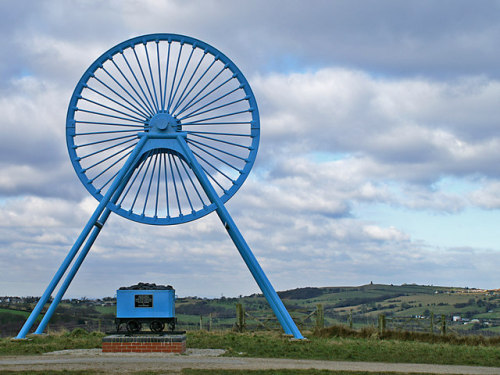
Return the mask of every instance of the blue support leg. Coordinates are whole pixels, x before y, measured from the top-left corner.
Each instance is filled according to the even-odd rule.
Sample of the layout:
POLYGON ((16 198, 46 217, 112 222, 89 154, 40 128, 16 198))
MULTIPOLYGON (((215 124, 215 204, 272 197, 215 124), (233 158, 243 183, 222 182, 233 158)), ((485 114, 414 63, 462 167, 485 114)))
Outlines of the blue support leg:
MULTIPOLYGON (((98 207, 84 228, 58 270, 51 281, 46 290, 40 299, 25 323, 16 337, 18 339, 24 339, 38 317, 56 287, 65 273, 87 237, 92 229, 98 217, 102 212, 98 207)), ((102 209, 104 209, 103 205, 102 209)))
MULTIPOLYGON (((65 273, 91 231, 97 223, 100 216, 103 212, 115 192, 127 173, 138 157, 142 148, 147 140, 147 136, 143 136, 135 147, 131 154, 101 201, 63 262, 27 320, 16 337, 18 339, 24 339, 40 314, 43 308, 49 299, 51 295, 65 273)), ((58 306, 56 303, 54 309, 58 306)), ((50 315, 46 322, 50 319, 50 315)))
POLYGON ((72 281, 88 253, 99 233, 101 229, 111 212, 107 207, 99 220, 99 224, 95 226, 83 248, 80 252, 78 256, 58 291, 55 297, 37 328, 34 334, 43 334, 45 329, 57 307, 72 281))
POLYGON ((297 339, 304 339, 270 282, 252 252, 230 215, 200 166, 193 155, 182 136, 178 136, 178 140, 185 156, 189 164, 211 202, 217 206, 216 212, 224 225, 250 271, 263 293, 284 330, 285 333, 293 335, 297 339))

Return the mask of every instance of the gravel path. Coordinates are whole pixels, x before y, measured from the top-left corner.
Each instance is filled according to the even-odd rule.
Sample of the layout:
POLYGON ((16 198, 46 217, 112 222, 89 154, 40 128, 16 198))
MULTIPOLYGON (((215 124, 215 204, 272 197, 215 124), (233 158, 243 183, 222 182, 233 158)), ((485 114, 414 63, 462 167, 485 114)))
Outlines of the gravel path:
POLYGON ((380 363, 362 362, 345 362, 310 360, 269 359, 233 357, 219 357, 225 351, 216 349, 189 349, 185 355, 157 353, 103 353, 99 348, 89 350, 71 350, 55 352, 34 356, 12 356, 0 357, 0 372, 8 370, 22 370, 26 371, 41 370, 95 370, 107 373, 119 373, 124 374, 135 371, 165 371, 165 374, 177 374, 184 368, 207 369, 236 369, 240 370, 275 369, 313 369, 385 372, 402 372, 448 374, 491 374, 500 375, 500 368, 444 365, 380 363))

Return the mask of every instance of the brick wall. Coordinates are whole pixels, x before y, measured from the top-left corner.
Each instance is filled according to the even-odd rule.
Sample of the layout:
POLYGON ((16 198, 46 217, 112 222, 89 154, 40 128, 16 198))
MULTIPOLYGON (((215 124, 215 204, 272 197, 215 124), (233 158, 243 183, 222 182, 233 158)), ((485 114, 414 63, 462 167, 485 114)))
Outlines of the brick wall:
POLYGON ((103 337, 102 348, 103 352, 140 352, 144 353, 151 352, 178 353, 184 353, 186 350, 186 335, 145 336, 137 336, 113 335, 112 336, 103 337))

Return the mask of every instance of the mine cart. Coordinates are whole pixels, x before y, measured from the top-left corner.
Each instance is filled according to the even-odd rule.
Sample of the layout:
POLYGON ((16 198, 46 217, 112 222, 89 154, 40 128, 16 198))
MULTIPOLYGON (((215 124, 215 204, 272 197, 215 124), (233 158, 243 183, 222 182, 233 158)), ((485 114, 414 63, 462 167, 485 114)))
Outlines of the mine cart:
POLYGON ((140 283, 130 287, 123 287, 117 290, 117 312, 115 321, 118 332, 122 324, 126 324, 126 328, 128 332, 139 332, 144 324, 148 326, 152 332, 162 332, 166 325, 172 332, 175 328, 176 323, 175 310, 175 291, 172 286, 168 286, 144 283, 140 283))

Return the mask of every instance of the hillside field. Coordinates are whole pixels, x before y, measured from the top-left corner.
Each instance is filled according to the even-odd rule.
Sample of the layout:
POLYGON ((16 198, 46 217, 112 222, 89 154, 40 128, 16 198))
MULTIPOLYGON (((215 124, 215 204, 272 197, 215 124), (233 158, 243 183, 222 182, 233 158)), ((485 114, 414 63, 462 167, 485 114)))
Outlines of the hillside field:
MULTIPOLYGON (((349 325, 356 329, 365 326, 377 326, 380 314, 385 316, 387 329, 403 329, 429 331, 432 324, 433 331, 439 333, 444 318, 448 332, 494 335, 500 334, 500 292, 464 288, 414 285, 395 285, 370 284, 356 287, 310 287, 284 291, 278 293, 300 329, 314 329, 319 323, 326 327, 333 325, 349 325), (324 321, 317 321, 317 309, 323 309, 324 321)), ((241 303, 246 313, 246 330, 274 330, 279 328, 270 308, 261 293, 237 298, 222 298, 211 299, 196 297, 177 297, 176 302, 176 313, 179 323, 178 328, 192 330, 199 329, 212 330, 233 328, 236 322, 236 305, 241 303)), ((78 300, 63 300, 49 325, 51 330, 82 328, 89 330, 114 331, 114 318, 116 311, 115 300, 110 298, 95 300, 86 299, 78 300)), ((34 306, 35 301, 32 297, 29 302, 19 299, 0 297, 0 336, 5 337, 15 335, 34 306)))

